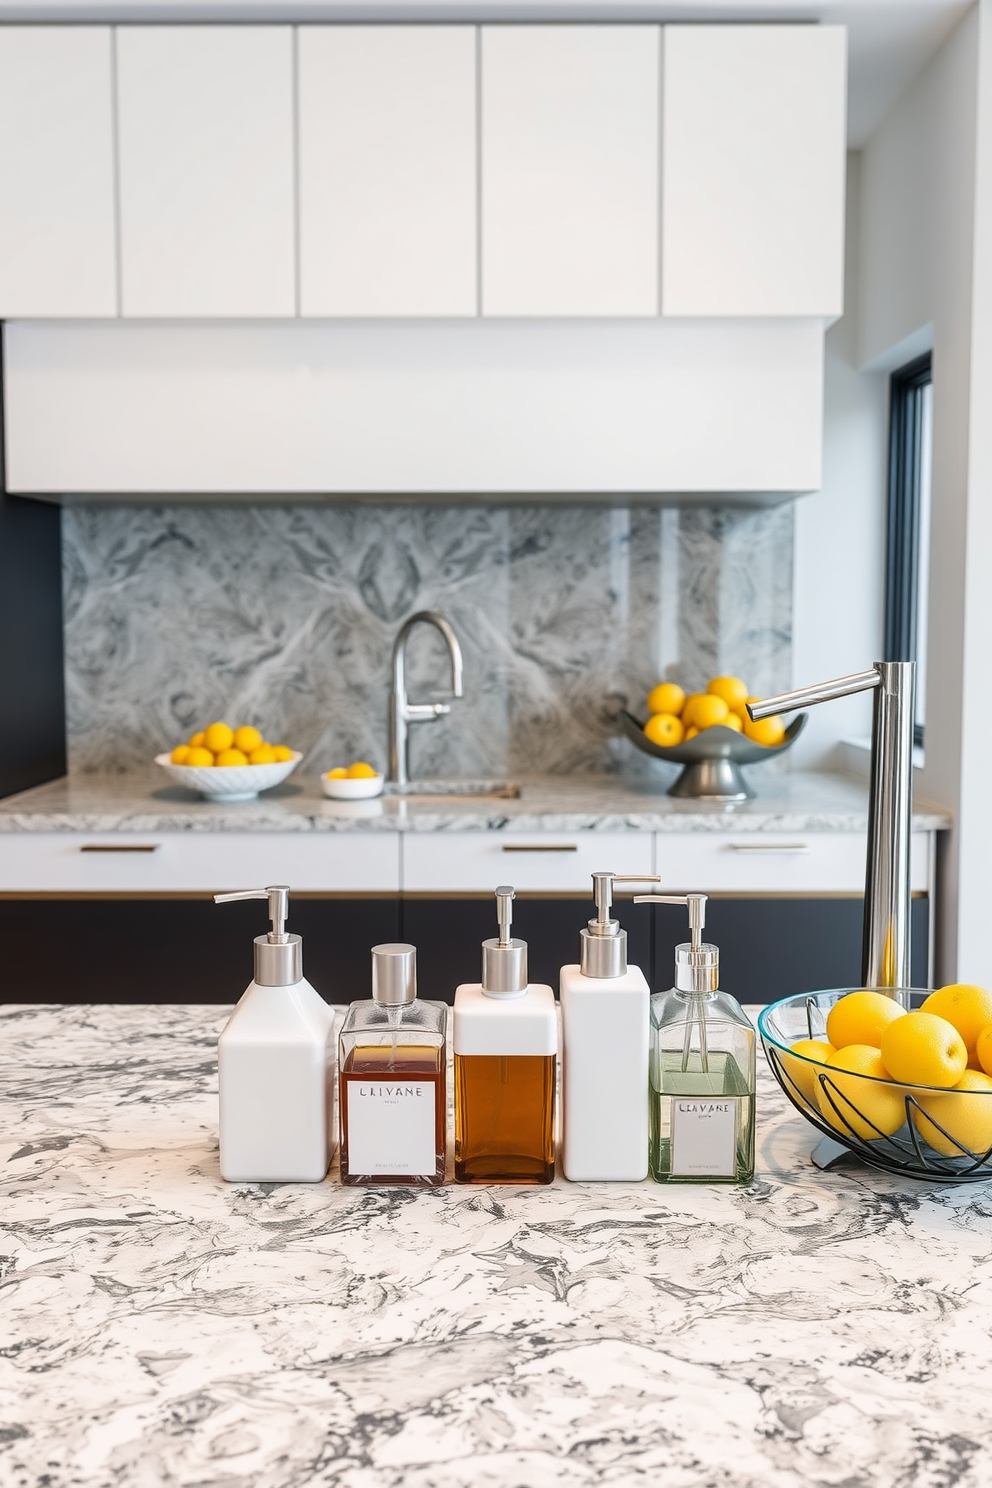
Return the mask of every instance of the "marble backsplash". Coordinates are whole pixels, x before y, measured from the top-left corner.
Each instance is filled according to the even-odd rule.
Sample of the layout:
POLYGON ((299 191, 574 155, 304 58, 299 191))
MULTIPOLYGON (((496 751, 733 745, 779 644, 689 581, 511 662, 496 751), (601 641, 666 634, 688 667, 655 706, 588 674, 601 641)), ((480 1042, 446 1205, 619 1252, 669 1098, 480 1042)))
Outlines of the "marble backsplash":
MULTIPOLYGON (((793 507, 788 503, 772 509, 448 505, 69 507, 63 513, 65 628, 69 758, 71 771, 132 770, 213 718, 256 723, 267 735, 305 750, 304 769, 316 771, 360 757, 385 766, 391 646, 402 620, 416 609, 435 608, 452 621, 465 656, 465 694, 446 718, 411 730, 411 773, 420 777, 654 770, 617 732, 616 711, 624 701, 640 712, 646 690, 662 676, 695 688, 717 671, 742 675, 757 693, 790 685, 793 507)), ((420 626, 410 642, 408 675, 411 700, 446 697, 448 660, 436 632, 420 626)))

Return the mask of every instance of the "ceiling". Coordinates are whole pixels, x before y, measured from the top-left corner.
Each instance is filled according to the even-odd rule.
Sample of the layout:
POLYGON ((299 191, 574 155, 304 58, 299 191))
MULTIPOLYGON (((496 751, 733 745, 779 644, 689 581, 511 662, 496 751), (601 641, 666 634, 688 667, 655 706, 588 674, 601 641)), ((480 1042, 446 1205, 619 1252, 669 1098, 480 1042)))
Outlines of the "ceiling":
POLYGON ((860 146, 968 9, 974 0, 819 0, 681 0, 681 4, 657 0, 0 0, 0 21, 315 20, 512 20, 601 21, 605 20, 732 21, 820 21, 847 25, 850 39, 849 144, 860 146))

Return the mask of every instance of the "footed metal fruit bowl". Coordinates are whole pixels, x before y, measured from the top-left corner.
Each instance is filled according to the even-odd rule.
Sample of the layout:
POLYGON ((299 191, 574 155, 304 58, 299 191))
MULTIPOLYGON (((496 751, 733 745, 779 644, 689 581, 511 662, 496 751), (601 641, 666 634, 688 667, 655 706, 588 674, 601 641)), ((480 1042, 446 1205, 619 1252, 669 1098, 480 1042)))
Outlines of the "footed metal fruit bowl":
MULTIPOLYGON (((846 1147, 869 1166, 902 1176, 959 1183, 992 1180, 992 1093, 935 1089, 891 1082, 832 1068, 790 1051, 802 1039, 826 1040, 825 1021, 831 1006, 857 987, 795 995, 770 1005, 759 1014, 758 1029, 770 1067, 793 1105, 823 1134, 846 1147), (978 1138, 980 1150, 968 1144, 978 1138)), ((918 1008, 929 992, 903 988, 898 994, 905 1007, 918 1008)))
POLYGON ((777 746, 764 746, 723 725, 716 725, 702 731, 690 740, 671 747, 656 746, 643 732, 644 725, 626 710, 621 710, 620 717, 626 735, 639 750, 657 759, 686 766, 667 793, 679 798, 739 801, 753 798, 755 793, 743 776, 740 766, 756 764, 779 755, 792 745, 805 727, 808 715, 800 714, 786 730, 783 742, 777 746))

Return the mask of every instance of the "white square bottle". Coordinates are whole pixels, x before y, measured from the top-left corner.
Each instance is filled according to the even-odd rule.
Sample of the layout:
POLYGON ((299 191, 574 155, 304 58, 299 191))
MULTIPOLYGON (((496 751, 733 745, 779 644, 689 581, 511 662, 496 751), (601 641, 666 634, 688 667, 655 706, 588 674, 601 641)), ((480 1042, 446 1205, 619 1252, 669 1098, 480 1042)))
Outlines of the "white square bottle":
POLYGON ((648 1081, 650 1017, 650 989, 641 969, 627 964, 627 934, 610 914, 615 883, 657 883, 657 876, 629 877, 606 873, 592 874, 597 915, 580 934, 580 963, 561 967, 560 994, 562 1021, 563 1171, 570 1181, 639 1181, 647 1177, 649 1129, 648 1081))
POLYGON ((267 899, 272 927, 268 935, 254 939, 254 978, 238 1003, 220 1037, 218 1049, 220 1106, 220 1168, 223 1179, 233 1182, 320 1182, 326 1176, 333 1153, 333 1105, 334 1012, 302 975, 302 937, 285 933, 289 891, 285 885, 265 889, 214 895, 216 903, 252 898, 267 899))

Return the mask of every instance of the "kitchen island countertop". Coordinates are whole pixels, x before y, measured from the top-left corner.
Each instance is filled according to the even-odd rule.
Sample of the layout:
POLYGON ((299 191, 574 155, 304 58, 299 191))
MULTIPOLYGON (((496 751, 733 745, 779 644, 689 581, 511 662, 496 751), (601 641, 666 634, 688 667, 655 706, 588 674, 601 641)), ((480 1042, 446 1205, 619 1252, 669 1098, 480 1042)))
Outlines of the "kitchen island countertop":
POLYGON ((989 1480, 992 1197, 987 1188, 905 1182, 854 1166, 823 1176, 808 1163, 814 1132, 785 1102, 759 1055, 758 1170, 750 1188, 564 1183, 540 1189, 450 1186, 431 1191, 344 1189, 332 1178, 319 1186, 223 1185, 217 1170, 216 1038, 227 1011, 213 1007, 7 1007, 0 1009, 2 1344, 0 1348, 0 1480, 18 1488, 169 1488, 192 1484, 234 1488, 492 1488, 655 1483, 662 1488, 976 1488, 989 1480))
MULTIPOLYGON (((754 775, 758 796, 749 802, 730 804, 677 800, 664 793, 669 777, 650 784, 618 776, 561 776, 522 781, 520 799, 388 797, 358 802, 336 802, 322 797, 319 777, 295 776, 280 787, 246 803, 211 804, 169 783, 161 771, 113 775, 71 775, 0 800, 0 832, 162 832, 519 831, 523 832, 634 831, 725 833, 866 831, 868 815, 866 783, 845 775, 810 772, 754 775)), ((951 822, 947 812, 918 803, 914 811, 915 831, 947 829, 951 822)))

